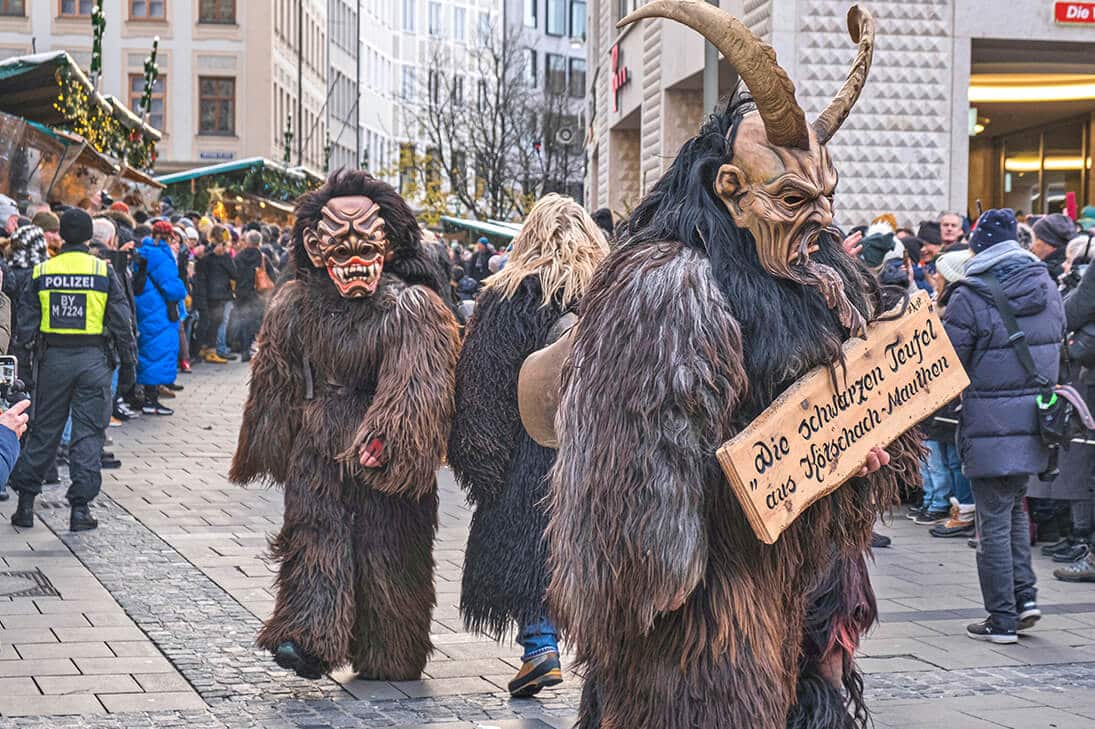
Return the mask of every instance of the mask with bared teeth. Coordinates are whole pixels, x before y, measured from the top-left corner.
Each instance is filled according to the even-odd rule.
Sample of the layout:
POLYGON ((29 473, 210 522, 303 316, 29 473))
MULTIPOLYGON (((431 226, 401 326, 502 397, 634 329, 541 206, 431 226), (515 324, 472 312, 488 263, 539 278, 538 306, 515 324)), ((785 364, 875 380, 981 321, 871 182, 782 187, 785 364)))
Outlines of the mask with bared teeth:
POLYGON ((323 208, 320 221, 314 229, 306 229, 303 234, 305 249, 313 265, 326 269, 337 290, 344 298, 361 298, 370 296, 377 290, 386 257, 389 251, 384 219, 380 215, 380 206, 367 196, 346 196, 331 198, 323 208))

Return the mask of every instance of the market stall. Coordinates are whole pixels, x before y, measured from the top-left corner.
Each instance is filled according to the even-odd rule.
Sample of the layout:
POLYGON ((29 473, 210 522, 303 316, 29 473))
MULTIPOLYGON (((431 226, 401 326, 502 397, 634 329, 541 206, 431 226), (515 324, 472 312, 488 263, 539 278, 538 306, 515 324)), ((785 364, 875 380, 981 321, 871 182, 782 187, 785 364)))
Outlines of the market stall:
POLYGON ((170 201, 175 210, 209 210, 222 219, 243 222, 254 219, 284 224, 293 222, 292 204, 300 195, 321 185, 323 178, 300 168, 288 168, 277 162, 260 157, 246 159, 192 169, 159 177, 157 181, 165 186, 164 199, 170 201))

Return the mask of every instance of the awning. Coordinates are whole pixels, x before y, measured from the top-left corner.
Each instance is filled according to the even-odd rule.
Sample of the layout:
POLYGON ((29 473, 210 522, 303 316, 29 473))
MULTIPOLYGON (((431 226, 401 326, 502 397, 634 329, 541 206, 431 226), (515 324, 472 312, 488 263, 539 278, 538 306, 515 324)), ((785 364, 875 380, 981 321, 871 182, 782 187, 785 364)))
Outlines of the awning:
POLYGON ((289 169, 277 162, 261 157, 254 157, 241 160, 194 168, 184 171, 161 176, 155 179, 164 185, 171 185, 213 175, 225 174, 250 169, 254 167, 264 168, 269 167, 285 174, 296 176, 302 179, 308 179, 304 174, 294 169, 289 169))
POLYGON ((156 179, 142 172, 127 165, 123 165, 121 171, 121 177, 126 180, 137 183, 146 185, 153 188, 162 189, 166 186, 156 179))
POLYGON ((54 127, 64 125, 67 120, 54 106, 60 92, 59 80, 62 72, 68 73, 89 94, 89 100, 112 114, 127 129, 139 128, 147 139, 160 141, 161 133, 145 123, 116 98, 102 95, 95 90, 90 81, 72 57, 65 50, 13 57, 0 62, 0 111, 19 116, 28 120, 54 127))
POLYGON ((511 227, 511 224, 504 224, 464 219, 447 216, 441 216, 441 221, 454 227, 496 237, 505 240, 511 240, 519 232, 520 227, 511 227))
POLYGON ((293 205, 251 194, 243 196, 248 200, 261 206, 265 206, 286 214, 291 215, 295 214, 295 209, 293 205))
POLYGON ((50 129, 34 122, 28 122, 33 126, 46 133, 50 134, 67 145, 81 145, 81 149, 74 163, 110 175, 117 175, 120 168, 112 158, 95 150, 87 140, 75 133, 58 129, 50 129))

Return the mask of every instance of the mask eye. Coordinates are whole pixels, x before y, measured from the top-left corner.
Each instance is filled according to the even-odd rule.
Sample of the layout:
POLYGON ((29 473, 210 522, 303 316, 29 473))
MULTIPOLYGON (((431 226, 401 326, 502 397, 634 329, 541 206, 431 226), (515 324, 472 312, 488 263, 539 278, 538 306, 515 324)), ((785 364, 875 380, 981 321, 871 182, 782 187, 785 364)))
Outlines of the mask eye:
POLYGON ((795 194, 790 194, 783 197, 783 203, 791 207, 795 207, 801 204, 805 201, 805 197, 801 195, 795 194))

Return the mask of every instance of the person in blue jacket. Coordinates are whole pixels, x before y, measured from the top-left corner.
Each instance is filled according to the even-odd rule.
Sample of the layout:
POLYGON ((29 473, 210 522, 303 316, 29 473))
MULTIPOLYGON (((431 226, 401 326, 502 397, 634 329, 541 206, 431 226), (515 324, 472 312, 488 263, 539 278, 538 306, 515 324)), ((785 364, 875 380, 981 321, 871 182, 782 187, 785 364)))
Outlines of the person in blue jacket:
POLYGON ((138 356, 137 383, 144 387, 145 403, 142 410, 145 414, 170 415, 174 412, 159 402, 159 386, 173 384, 177 374, 179 342, 178 323, 180 316, 180 306, 187 294, 185 284, 179 277, 177 263, 169 244, 173 229, 168 221, 157 221, 153 226, 153 236, 144 238, 136 251, 135 289, 139 289, 135 296, 138 336, 138 356))

